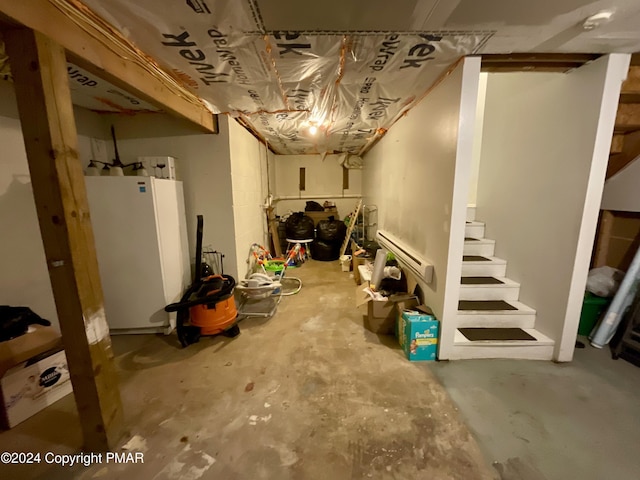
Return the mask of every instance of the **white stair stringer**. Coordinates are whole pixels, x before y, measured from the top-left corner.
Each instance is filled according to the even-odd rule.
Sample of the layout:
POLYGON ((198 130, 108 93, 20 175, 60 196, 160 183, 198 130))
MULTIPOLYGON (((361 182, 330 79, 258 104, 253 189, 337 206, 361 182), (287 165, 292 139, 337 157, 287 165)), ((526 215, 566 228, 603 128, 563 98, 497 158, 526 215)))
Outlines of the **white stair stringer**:
POLYGON ((502 282, 501 284, 460 284, 459 300, 497 300, 514 301, 519 299, 520 284, 505 277, 493 277, 502 282))
POLYGON ((534 341, 524 341, 520 340, 514 341, 470 341, 457 329, 455 333, 454 344, 449 358, 452 360, 471 359, 482 359, 503 358, 537 360, 552 360, 554 348, 554 341, 535 329, 528 328, 523 330, 537 339, 534 341))
POLYGON ((470 327, 485 328, 520 328, 525 329, 530 328, 534 328, 536 315, 536 311, 525 305, 516 301, 507 302, 518 309, 516 310, 458 310, 457 315, 457 324, 458 328, 470 327))
POLYGON ((479 239, 484 237, 485 227, 485 223, 474 221, 465 223, 465 237, 467 237, 479 239))
POLYGON ((485 257, 489 260, 477 261, 462 261, 462 276, 493 276, 504 277, 506 273, 506 267, 507 263, 505 260, 495 257, 485 257))
POLYGON ((494 255, 495 247, 495 241, 490 239, 481 238, 476 240, 465 240, 463 250, 463 255, 471 255, 492 256, 494 255))

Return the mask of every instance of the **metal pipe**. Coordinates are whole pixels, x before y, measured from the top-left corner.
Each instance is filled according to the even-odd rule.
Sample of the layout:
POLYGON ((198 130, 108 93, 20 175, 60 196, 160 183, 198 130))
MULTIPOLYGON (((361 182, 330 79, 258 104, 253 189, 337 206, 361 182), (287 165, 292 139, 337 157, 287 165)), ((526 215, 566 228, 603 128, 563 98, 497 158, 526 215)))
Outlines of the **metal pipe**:
POLYGON ((640 248, 639 248, 616 294, 605 315, 597 328, 590 337, 590 342, 593 347, 600 348, 609 343, 613 337, 619 325, 626 310, 632 303, 640 281, 640 248))

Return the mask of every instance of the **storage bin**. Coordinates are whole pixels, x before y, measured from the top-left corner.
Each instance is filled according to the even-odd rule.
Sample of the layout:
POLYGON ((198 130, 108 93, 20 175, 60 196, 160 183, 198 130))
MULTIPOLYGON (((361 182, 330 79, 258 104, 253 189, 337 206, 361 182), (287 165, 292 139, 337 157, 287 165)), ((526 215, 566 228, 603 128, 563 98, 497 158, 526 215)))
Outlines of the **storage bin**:
POLYGON ((603 312, 610 302, 610 299, 597 296, 589 292, 585 292, 578 332, 579 335, 588 336, 597 322, 603 312))

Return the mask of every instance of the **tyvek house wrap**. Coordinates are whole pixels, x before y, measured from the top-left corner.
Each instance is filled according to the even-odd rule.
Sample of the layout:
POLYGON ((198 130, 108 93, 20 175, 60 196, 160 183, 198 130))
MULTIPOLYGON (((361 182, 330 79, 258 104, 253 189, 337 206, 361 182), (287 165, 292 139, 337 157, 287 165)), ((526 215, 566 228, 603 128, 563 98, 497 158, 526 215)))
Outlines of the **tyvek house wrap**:
POLYGON ((292 154, 344 152, 358 154, 376 137, 384 133, 400 116, 414 105, 443 73, 461 57, 476 52, 490 36, 491 32, 288 32, 266 31, 254 2, 239 0, 136 0, 83 0, 85 4, 112 25, 141 50, 149 55, 194 93, 207 102, 214 113, 224 113, 239 117, 263 138, 279 154, 292 154), (312 125, 319 127, 319 133, 314 136, 307 129, 312 125))

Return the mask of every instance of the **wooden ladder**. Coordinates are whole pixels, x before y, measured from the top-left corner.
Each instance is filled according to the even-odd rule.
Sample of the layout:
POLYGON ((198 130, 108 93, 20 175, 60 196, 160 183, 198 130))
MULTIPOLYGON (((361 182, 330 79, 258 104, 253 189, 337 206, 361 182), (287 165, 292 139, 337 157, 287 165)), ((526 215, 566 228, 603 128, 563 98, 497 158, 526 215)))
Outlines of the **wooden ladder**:
POLYGON ((340 257, 342 257, 345 253, 351 237, 353 231, 357 222, 358 217, 360 210, 362 207, 362 199, 360 199, 357 204, 354 214, 351 217, 345 238, 340 251, 340 257))

